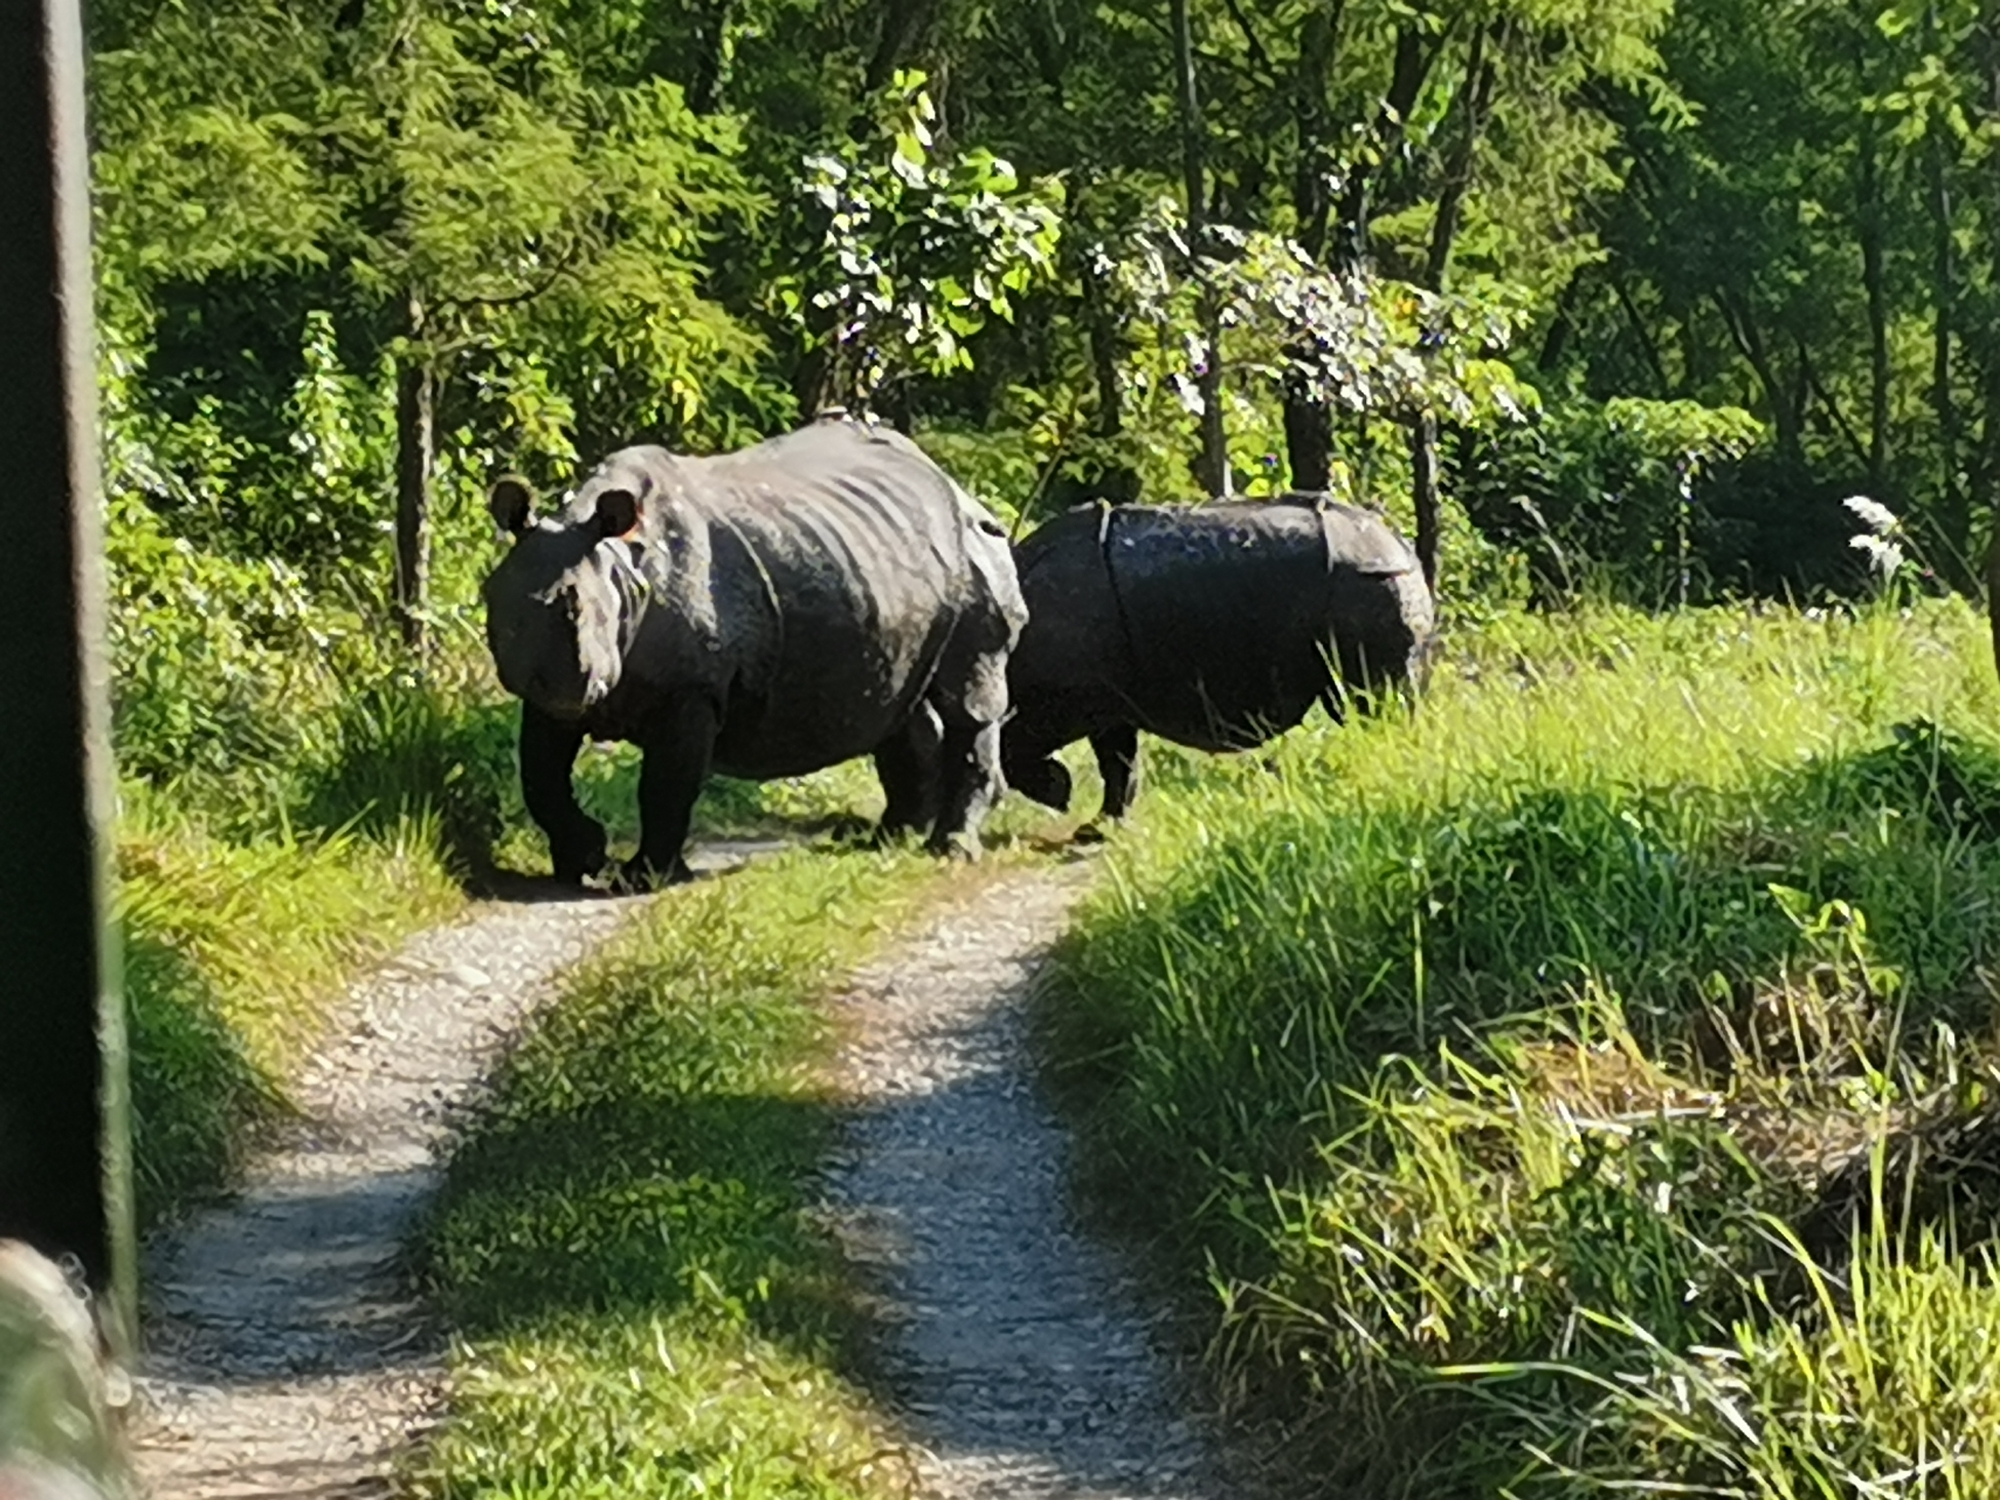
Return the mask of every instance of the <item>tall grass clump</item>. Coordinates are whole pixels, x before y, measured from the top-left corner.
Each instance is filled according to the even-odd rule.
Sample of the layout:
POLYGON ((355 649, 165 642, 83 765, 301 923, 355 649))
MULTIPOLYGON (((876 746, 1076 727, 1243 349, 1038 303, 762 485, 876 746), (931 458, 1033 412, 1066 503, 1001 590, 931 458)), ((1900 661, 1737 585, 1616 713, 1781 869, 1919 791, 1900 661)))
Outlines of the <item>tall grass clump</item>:
POLYGON ((146 1222, 228 1181, 257 1123, 283 1113, 289 1076, 319 1033, 344 976, 388 951, 409 932, 456 909, 460 893, 438 855, 434 828, 414 820, 384 834, 230 843, 195 821, 140 801, 120 830, 120 918, 124 940, 139 1208, 146 1222))
MULTIPOLYGON (((1649 621, 1627 613, 1498 621, 1460 644, 1416 719, 1299 734, 1268 755, 1203 762, 1162 755, 1154 795, 1063 953, 1065 984, 1046 1014, 1056 1074, 1079 1112, 1093 1172, 1213 1288, 1217 1371, 1233 1396, 1295 1424, 1293 1448, 1361 1494, 1865 1493, 1731 1478, 1660 1436, 1701 1351, 1828 1339, 1812 1288, 1840 1285, 1843 1318, 1866 1269, 1856 1246, 1929 1234, 1924 1257, 1877 1254, 1868 1287, 1890 1300, 1964 1272, 1966 1317, 1983 1304, 1969 1257, 1990 1236, 1992 1207, 1979 1191, 1911 1189, 1871 1216, 1854 1166, 1890 1144, 1933 1140, 1978 1116, 1993 1018, 1992 963, 2000 951, 2000 755, 1987 645, 1970 612, 1954 604, 1829 616, 1703 610, 1649 621)), ((1747 1444, 1795 1395, 1738 1393, 1745 1430, 1711 1411, 1714 1441, 1747 1444)), ((1842 1452, 1847 1473, 1879 1484, 1909 1457, 1890 1439, 1842 1452)), ((1936 1178, 1920 1149, 1896 1145, 1909 1180, 1936 1178)), ((2000 1339, 2000 1325, 1956 1326, 1954 1337, 2000 1339)), ((2000 1450, 2000 1439, 1955 1428, 1951 1440, 2000 1450)))
POLYGON ((661 900, 633 932, 588 966, 506 1062, 453 1159, 420 1258, 440 1306, 460 1333, 451 1416, 410 1477, 421 1496, 838 1497, 881 1495, 908 1476, 842 1375, 855 1323, 840 1253, 809 1217, 811 1186, 838 1115, 822 1069, 832 1038, 829 1019, 813 1002, 834 977, 907 916, 913 900, 951 878, 919 855, 814 852, 781 856, 661 900))

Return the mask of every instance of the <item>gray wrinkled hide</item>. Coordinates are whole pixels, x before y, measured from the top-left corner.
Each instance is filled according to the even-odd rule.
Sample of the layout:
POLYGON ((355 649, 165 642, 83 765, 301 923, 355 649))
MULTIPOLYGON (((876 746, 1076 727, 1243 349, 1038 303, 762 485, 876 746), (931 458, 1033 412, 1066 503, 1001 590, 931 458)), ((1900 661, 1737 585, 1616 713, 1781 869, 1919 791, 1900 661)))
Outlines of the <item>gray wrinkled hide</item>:
POLYGON ((1129 803, 1138 729, 1208 752, 1248 749, 1297 724, 1317 700, 1338 718, 1350 700, 1365 705, 1382 690, 1420 684, 1434 629, 1432 599, 1411 548, 1375 515, 1313 495, 1185 507, 1087 506, 1052 520, 1018 545, 1016 562, 1030 618, 1009 666, 1015 714, 1003 736, 1008 782, 1039 800, 1066 807, 1070 780, 1052 753, 1077 739, 1090 737, 1107 776, 1106 812, 1117 817, 1129 803))
POLYGON ((876 754, 891 801, 891 823, 935 822, 934 843, 969 840, 998 786, 997 728, 1007 709, 1006 659, 1025 618, 1009 550, 997 523, 902 435, 826 418, 794 433, 713 459, 681 457, 656 447, 631 447, 607 457, 557 515, 531 523, 485 584, 489 641, 503 684, 524 700, 523 775, 531 809, 549 832, 562 876, 601 860, 602 833, 573 807, 567 767, 583 737, 627 740, 643 746, 641 860, 656 873, 676 874, 688 806, 708 769, 753 780, 802 774, 864 754, 876 754), (905 763, 942 746, 946 772, 942 807, 905 763), (637 499, 637 527, 619 532, 624 495, 637 499), (560 793, 547 763, 563 761, 560 793), (680 765, 654 767, 655 754, 680 765))

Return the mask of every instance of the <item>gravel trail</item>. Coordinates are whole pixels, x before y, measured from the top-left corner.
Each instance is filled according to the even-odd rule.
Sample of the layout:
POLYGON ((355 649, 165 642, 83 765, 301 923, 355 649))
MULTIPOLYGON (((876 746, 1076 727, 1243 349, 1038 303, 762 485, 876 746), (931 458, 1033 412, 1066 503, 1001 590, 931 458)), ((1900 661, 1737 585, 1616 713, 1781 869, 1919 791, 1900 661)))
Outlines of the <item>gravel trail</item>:
POLYGON ((1222 1482, 1203 1432, 1189 1421, 1150 1322, 1113 1253, 1078 1228, 1067 1204, 1067 1136, 1035 1091, 1026 1009, 1046 954, 1088 878, 1083 867, 1003 876, 853 977, 840 1004, 855 1036, 842 1058, 844 1077, 862 1101, 859 1117, 830 1175, 828 1213, 852 1256, 869 1271, 893 1324, 887 1362, 906 1434, 918 1445, 925 1493, 940 1500, 1137 1500, 1137 1496, 1189 1500, 1242 1492, 1222 1482))
MULTIPOLYGON (((554 990, 557 978, 641 910, 647 898, 583 898, 483 904, 455 925, 422 933, 351 991, 322 1048, 294 1089, 302 1114, 255 1164, 238 1197, 192 1218, 145 1253, 145 1357, 131 1447, 142 1485, 159 1500, 237 1500, 279 1496, 337 1500, 386 1495, 392 1459, 437 1411, 445 1378, 441 1330, 425 1318, 398 1270, 404 1238, 437 1184, 439 1151, 449 1142, 451 1112, 468 1098, 504 1043, 554 990)), ((711 843, 691 860, 698 868, 725 868, 773 845, 711 843)))

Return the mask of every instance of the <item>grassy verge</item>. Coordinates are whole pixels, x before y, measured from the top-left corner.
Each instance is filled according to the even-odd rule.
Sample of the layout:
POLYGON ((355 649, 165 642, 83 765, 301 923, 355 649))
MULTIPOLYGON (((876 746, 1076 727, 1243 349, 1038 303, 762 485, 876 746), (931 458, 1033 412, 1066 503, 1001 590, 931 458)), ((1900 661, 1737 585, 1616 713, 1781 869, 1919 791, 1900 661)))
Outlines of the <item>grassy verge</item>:
POLYGON ((1730 612, 1503 622, 1463 648, 1418 720, 1296 735, 1274 754, 1218 762, 1157 756, 1151 801, 1065 951, 1067 985, 1044 1030, 1103 1186, 1168 1243, 1212 1299, 1216 1369, 1247 1407, 1293 1424, 1292 1452, 1333 1492, 1368 1495, 1976 1495, 2000 1492, 2000 1438, 1989 1352, 2000 1340, 1989 1258, 2000 1213, 2000 1130, 1990 1107, 2000 909, 2000 703, 1980 622, 1956 605, 1846 619, 1730 612))
POLYGON ((838 1251, 808 1220, 809 1185, 837 1117, 820 1068, 833 1037, 815 996, 953 877, 924 855, 798 851, 674 894, 583 972, 506 1063, 453 1161, 420 1257, 442 1308, 465 1340, 455 1364, 453 1414, 408 1482, 426 1497, 863 1497, 899 1491, 901 1464, 842 1375, 855 1325, 838 1251))
MULTIPOLYGON (((258 1126, 287 1108, 287 1079, 323 1031, 330 1009, 354 975, 418 929, 451 918, 487 867, 547 873, 546 845, 522 808, 514 760, 517 709, 474 672, 444 672, 435 678, 379 681, 274 738, 277 750, 243 754, 228 775, 204 774, 161 789, 128 788, 118 853, 132 1052, 136 1157, 141 1220, 149 1226, 229 1182, 258 1126)), ((716 781, 697 810, 697 835, 791 832, 878 799, 864 766, 767 786, 716 781)), ((636 841, 636 753, 592 747, 579 759, 579 795, 624 846, 636 841)))
POLYGON ((417 822, 386 836, 229 843, 190 823, 172 826, 127 826, 120 848, 138 1196, 142 1222, 150 1223, 229 1180, 257 1123, 284 1109, 284 1082, 318 1034, 343 977, 386 953, 411 930, 449 915, 463 899, 439 856, 432 826, 417 822))

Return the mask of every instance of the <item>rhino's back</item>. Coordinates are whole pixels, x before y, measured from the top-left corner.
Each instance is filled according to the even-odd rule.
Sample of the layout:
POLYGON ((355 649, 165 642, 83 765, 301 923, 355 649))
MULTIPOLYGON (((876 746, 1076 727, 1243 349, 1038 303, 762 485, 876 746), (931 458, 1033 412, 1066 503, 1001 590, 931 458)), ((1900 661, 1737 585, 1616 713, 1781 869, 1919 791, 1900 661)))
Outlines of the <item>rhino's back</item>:
POLYGON ((1010 661, 1009 680, 1020 688, 1024 698, 1066 690, 1084 690, 1127 682, 1133 673, 1128 640, 1106 563, 1104 545, 1113 510, 1105 506, 1087 506, 1065 513, 1037 528, 1015 548, 1015 563, 1029 618, 1010 661))
POLYGON ((719 616, 723 663, 730 675, 716 766, 727 773, 757 777, 798 774, 869 751, 897 724, 925 689, 970 597, 964 515, 957 487, 905 438, 825 421, 731 455, 687 464, 682 514, 699 520, 708 533, 711 595, 719 616))
POLYGON ((1134 673, 1129 691, 1143 727, 1163 736, 1204 749, 1243 748, 1300 721, 1326 683, 1323 650, 1328 581, 1325 545, 1318 515, 1307 506, 1264 502, 1227 502, 1193 507, 1124 507, 1114 512, 1106 547, 1107 562, 1132 643, 1134 673))

